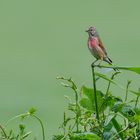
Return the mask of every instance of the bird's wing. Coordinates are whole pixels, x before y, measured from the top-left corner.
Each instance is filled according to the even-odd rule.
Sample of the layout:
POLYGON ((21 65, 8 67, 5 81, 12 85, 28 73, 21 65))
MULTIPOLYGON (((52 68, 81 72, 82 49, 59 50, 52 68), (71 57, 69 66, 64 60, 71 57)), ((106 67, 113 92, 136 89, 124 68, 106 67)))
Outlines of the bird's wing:
POLYGON ((100 38, 98 38, 99 47, 100 47, 105 54, 106 56, 107 54, 106 49, 104 47, 102 42, 100 38))

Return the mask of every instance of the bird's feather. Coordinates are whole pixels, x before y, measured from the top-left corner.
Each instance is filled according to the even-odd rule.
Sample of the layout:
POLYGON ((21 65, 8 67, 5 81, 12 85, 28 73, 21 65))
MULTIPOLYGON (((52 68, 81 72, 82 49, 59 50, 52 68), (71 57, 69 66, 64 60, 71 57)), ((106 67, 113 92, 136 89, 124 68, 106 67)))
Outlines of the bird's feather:
POLYGON ((107 54, 106 49, 105 49, 103 44, 100 38, 98 36, 98 40, 99 46, 105 54, 107 57, 107 54))

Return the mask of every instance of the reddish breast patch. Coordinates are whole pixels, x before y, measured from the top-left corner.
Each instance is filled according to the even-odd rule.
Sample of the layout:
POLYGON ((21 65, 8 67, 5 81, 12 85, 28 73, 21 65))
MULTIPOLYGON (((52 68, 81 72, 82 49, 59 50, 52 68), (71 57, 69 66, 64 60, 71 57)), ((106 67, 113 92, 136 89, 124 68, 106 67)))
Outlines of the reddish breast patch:
POLYGON ((92 48, 96 47, 98 43, 96 39, 89 39, 88 41, 88 45, 92 48))

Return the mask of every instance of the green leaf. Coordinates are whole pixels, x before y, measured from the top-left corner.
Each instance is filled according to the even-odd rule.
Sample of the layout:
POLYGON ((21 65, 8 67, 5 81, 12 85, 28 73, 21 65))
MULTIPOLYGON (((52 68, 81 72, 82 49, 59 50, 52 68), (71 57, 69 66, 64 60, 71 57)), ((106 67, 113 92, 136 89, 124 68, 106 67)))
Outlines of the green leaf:
POLYGON ((121 133, 122 129, 121 127, 115 118, 112 118, 112 122, 114 126, 114 127, 116 130, 121 139, 122 140, 124 140, 124 137, 122 131, 121 133))
POLYGON ((97 135, 93 133, 78 133, 74 134, 74 135, 70 137, 70 140, 100 140, 100 137, 97 135))
POLYGON ((114 84, 116 84, 113 80, 109 78, 105 75, 100 73, 95 72, 95 75, 100 77, 101 78, 110 82, 114 84))
POLYGON ((130 92, 138 96, 140 96, 140 91, 136 92, 131 90, 129 90, 130 92))
POLYGON ((109 126, 109 124, 115 116, 115 114, 112 114, 108 116, 107 117, 105 120, 104 126, 106 127, 108 124, 109 126))
POLYGON ((140 74, 140 67, 129 67, 126 69, 137 73, 140 74))
POLYGON ((110 68, 117 69, 128 70, 133 72, 137 72, 135 73, 140 74, 140 67, 124 67, 110 66, 104 66, 100 65, 99 67, 99 65, 95 65, 96 67, 105 68, 110 68))
POLYGON ((112 136, 113 135, 111 131, 105 131, 103 134, 103 140, 109 140, 112 136))
POLYGON ((116 103, 115 101, 114 107, 113 105, 112 111, 116 112, 120 112, 121 111, 124 104, 122 102, 118 101, 116 103))
POLYGON ((22 140, 28 137, 31 133, 32 132, 27 132, 29 133, 24 134, 21 139, 22 140))
POLYGON ((82 86, 81 91, 81 93, 87 97, 88 97, 88 100, 89 98, 92 102, 94 99, 93 94, 94 90, 91 88, 87 88, 86 86, 82 86))
POLYGON ((135 115, 135 112, 130 105, 128 105, 124 104, 120 112, 124 115, 123 116, 127 117, 125 118, 132 117, 135 115))
POLYGON ((118 102, 122 102, 122 100, 118 97, 112 96, 110 93, 108 96, 104 101, 104 105, 105 107, 109 107, 110 109, 114 108, 115 103, 118 102))
POLYGON ((113 131, 111 130, 113 126, 112 120, 115 116, 115 114, 110 114, 110 115, 106 117, 104 125, 104 129, 103 134, 104 140, 108 140, 112 137, 113 133, 113 131))
MULTIPOLYGON (((88 88, 84 86, 81 88, 81 93, 86 97, 83 97, 80 101, 80 103, 82 107, 87 109, 88 110, 95 111, 95 107, 94 94, 94 90, 92 88, 88 88)), ((101 91, 97 91, 97 95, 98 107, 100 109, 103 102, 103 93, 101 91)), ((101 109, 100 111, 102 111, 101 109)))
POLYGON ((54 135, 52 139, 53 140, 63 140, 61 139, 65 140, 67 139, 64 139, 64 135, 54 135))
POLYGON ((92 101, 90 99, 86 98, 82 98, 80 101, 80 103, 82 107, 88 109, 86 110, 91 110, 91 111, 95 110, 95 108, 92 101))
POLYGON ((138 123, 140 123, 140 114, 136 114, 134 117, 134 121, 138 123))

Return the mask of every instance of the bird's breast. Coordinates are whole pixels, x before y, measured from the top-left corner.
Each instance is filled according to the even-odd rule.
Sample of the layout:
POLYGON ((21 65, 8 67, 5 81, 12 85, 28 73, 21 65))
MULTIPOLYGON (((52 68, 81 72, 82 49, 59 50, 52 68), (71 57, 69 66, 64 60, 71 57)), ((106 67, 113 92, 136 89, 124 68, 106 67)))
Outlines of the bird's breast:
POLYGON ((89 39, 88 41, 88 45, 90 49, 97 47, 98 44, 97 39, 89 39))

